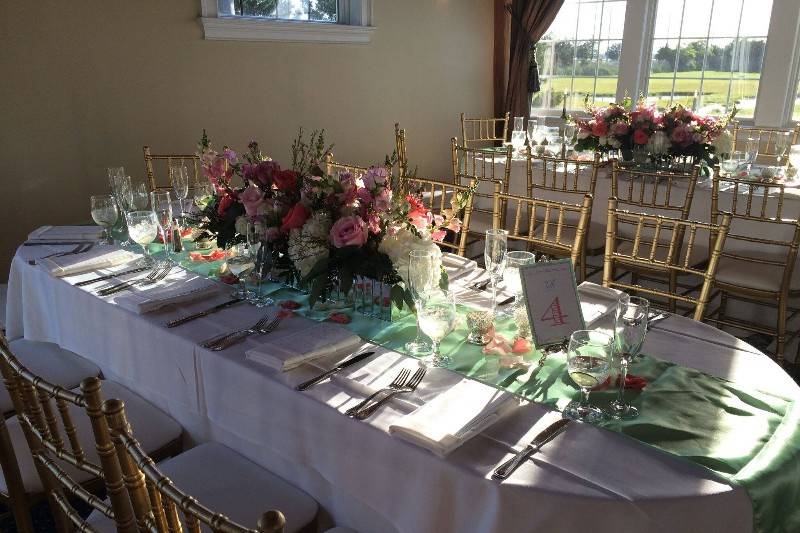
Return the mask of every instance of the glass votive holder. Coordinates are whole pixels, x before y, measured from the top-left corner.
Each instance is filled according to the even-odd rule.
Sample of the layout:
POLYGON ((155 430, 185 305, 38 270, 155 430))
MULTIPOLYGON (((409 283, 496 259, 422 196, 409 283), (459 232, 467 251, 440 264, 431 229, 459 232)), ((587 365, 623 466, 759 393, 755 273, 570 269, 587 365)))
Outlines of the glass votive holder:
POLYGON ((491 312, 487 311, 471 311, 466 314, 466 318, 468 330, 467 342, 476 345, 485 345, 489 343, 491 339, 490 334, 493 327, 493 317, 491 312))
POLYGON ((528 316, 527 307, 524 302, 519 302, 514 311, 514 320, 517 330, 518 337, 530 339, 531 335, 531 330, 528 316))

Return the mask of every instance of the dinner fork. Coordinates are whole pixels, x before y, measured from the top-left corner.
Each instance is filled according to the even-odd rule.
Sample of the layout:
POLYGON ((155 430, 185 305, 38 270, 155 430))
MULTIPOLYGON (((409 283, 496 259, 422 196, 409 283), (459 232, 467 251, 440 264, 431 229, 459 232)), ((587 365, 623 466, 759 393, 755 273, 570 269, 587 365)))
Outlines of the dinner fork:
POLYGON ((263 323, 261 326, 246 330, 240 333, 226 337, 217 344, 210 348, 213 351, 221 351, 226 349, 232 345, 254 334, 268 334, 275 330, 282 320, 284 316, 278 315, 271 321, 265 325, 263 323))
POLYGON ((88 251, 92 248, 93 244, 89 243, 82 243, 84 244, 79 244, 72 249, 67 251, 63 251, 55 252, 33 260, 29 260, 28 263, 31 265, 35 265, 37 260, 55 257, 60 257, 79 254, 88 251))
POLYGON ((394 380, 390 384, 389 386, 378 390, 355 406, 347 410, 345 414, 352 417, 369 404, 376 397, 385 392, 389 392, 403 386, 410 374, 410 370, 406 368, 401 370, 394 380))
POLYGON ((147 276, 143 278, 139 278, 101 289, 96 293, 100 296, 106 296, 130 289, 137 285, 151 285, 163 279, 168 275, 172 268, 172 264, 167 263, 156 265, 147 276))
POLYGON ((416 389, 426 374, 426 367, 419 367, 405 385, 390 391, 382 398, 378 401, 367 407, 357 412, 353 417, 359 420, 364 420, 370 416, 379 408, 393 397, 399 394, 410 393, 416 389))
POLYGON ((216 335, 199 342, 199 345, 205 348, 210 348, 219 343, 230 336, 238 334, 248 330, 249 329, 254 329, 267 323, 269 319, 269 312, 257 322, 249 328, 239 329, 216 335))

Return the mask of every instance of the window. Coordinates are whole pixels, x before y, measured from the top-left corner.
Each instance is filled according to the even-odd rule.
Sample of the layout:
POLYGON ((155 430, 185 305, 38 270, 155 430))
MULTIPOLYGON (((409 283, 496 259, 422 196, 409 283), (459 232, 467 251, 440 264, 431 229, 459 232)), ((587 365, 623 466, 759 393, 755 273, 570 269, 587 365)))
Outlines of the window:
POLYGON ((233 8, 232 13, 238 16, 253 16, 284 20, 296 20, 334 23, 338 22, 338 0, 232 0, 233 8))
POLYGON ((773 0, 658 0, 647 94, 648 100, 663 108, 676 104, 681 104, 707 114, 720 115, 728 113, 735 104, 740 118, 750 118, 754 116, 773 0))
POLYGON ((800 82, 799 80, 796 88, 795 95, 792 101, 792 119, 796 121, 800 121, 800 82))
POLYGON ((534 114, 546 109, 561 109, 565 100, 567 109, 581 109, 586 95, 593 102, 611 102, 616 98, 626 5, 626 0, 566 0, 554 22, 536 47, 536 58, 540 73, 541 91, 533 96, 532 105, 534 114))

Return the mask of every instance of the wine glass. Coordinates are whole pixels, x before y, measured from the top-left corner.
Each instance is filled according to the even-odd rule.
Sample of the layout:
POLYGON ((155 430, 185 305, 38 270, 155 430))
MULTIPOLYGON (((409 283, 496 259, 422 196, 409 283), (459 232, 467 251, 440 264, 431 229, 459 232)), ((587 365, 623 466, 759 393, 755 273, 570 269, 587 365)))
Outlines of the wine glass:
POLYGON ((188 195, 189 179, 188 168, 183 164, 178 164, 176 165, 171 165, 169 169, 170 182, 177 198, 179 202, 180 209, 179 218, 182 220, 184 216, 184 203, 188 195))
POLYGON ((524 127, 524 117, 514 117, 514 127, 511 134, 511 142, 514 152, 514 153, 518 153, 524 145, 525 141, 526 133, 524 127))
POLYGON ((649 301, 643 298, 624 295, 618 300, 616 311, 614 340, 615 344, 615 350, 619 357, 621 370, 619 390, 617 398, 611 405, 612 415, 616 418, 633 418, 638 416, 638 410, 626 402, 624 398, 624 390, 629 364, 638 353, 646 336, 649 311, 649 301))
POLYGON ((168 191, 154 191, 150 193, 151 205, 151 210, 155 213, 162 236, 164 245, 165 262, 172 263, 169 247, 172 225, 172 194, 168 191))
POLYGON ((132 187, 132 208, 135 210, 146 210, 149 204, 149 191, 147 186, 144 182, 140 182, 133 186, 132 187))
MULTIPOLYGON (((123 213, 132 209, 133 198, 132 193, 131 180, 130 176, 125 175, 123 167, 115 167, 109 169, 109 182, 112 193, 116 200, 119 212, 123 213)), ((127 236, 121 244, 124 246, 133 244, 127 236)), ((122 224, 124 228, 126 224, 124 216, 122 218, 122 224)))
POLYGON ((517 307, 523 303, 523 289, 520 274, 520 267, 535 263, 535 255, 531 252, 514 250, 506 253, 506 269, 503 278, 505 289, 511 292, 515 298, 515 305, 511 307, 505 314, 509 316, 514 316, 517 307))
POLYGON ((247 228, 247 241, 251 258, 253 259, 255 266, 251 276, 256 280, 257 288, 250 302, 256 305, 256 307, 264 307, 275 303, 272 298, 266 297, 262 295, 263 282, 270 272, 273 264, 271 250, 264 238, 264 230, 262 224, 249 220, 247 228))
POLYGON ((745 146, 746 160, 747 166, 747 170, 750 170, 752 166, 756 161, 758 156, 759 150, 759 138, 749 137, 746 141, 745 146))
POLYGON ((775 139, 774 143, 775 155, 778 166, 782 166, 782 162, 790 145, 792 132, 778 132, 775 139))
POLYGON ((721 165, 721 169, 729 176, 734 175, 739 169, 746 157, 743 151, 733 151, 728 157, 727 159, 722 160, 721 165))
POLYGON ((131 239, 142 247, 143 253, 142 264, 146 265, 155 263, 150 256, 147 246, 156 239, 158 232, 158 221, 154 212, 147 210, 136 210, 125 213, 129 234, 131 239))
POLYGON ((99 243, 102 244, 112 244, 113 242, 110 232, 110 228, 114 226, 119 217, 119 212, 116 201, 113 195, 94 195, 90 197, 91 215, 94 221, 104 229, 103 235, 99 243))
POLYGON ((527 139, 530 146, 536 145, 536 132, 538 128, 538 119, 532 115, 528 120, 527 129, 527 139))
POLYGON ((252 291, 248 291, 244 280, 252 272, 255 267, 255 262, 250 253, 248 245, 244 243, 232 245, 228 252, 226 261, 227 269, 238 278, 238 287, 233 293, 233 297, 249 300, 253 298, 254 294, 252 291))
POLYGON ((574 141, 577 131, 575 124, 568 123, 564 125, 563 135, 565 139, 565 142, 574 141))
POLYGON ((437 283, 439 274, 436 270, 436 257, 431 250, 411 250, 409 254, 409 260, 407 282, 408 289, 417 309, 417 333, 415 339, 405 344, 405 350, 411 354, 417 354, 428 353, 432 347, 421 337, 420 317, 419 312, 423 295, 434 288, 437 283))
POLYGON ((210 183, 197 183, 193 190, 193 200, 198 209, 203 210, 213 198, 214 191, 210 183))
POLYGON ((610 375, 610 362, 613 350, 613 339, 608 334, 594 330, 577 330, 570 337, 567 356, 567 365, 569 376, 579 387, 581 391, 581 402, 572 401, 563 411, 566 417, 585 422, 595 422, 600 420, 605 416, 602 410, 589 404, 589 396, 591 389, 604 382, 610 375))
POLYGON ((788 157, 789 161, 794 168, 800 168, 800 144, 796 145, 792 145, 789 149, 789 155, 788 157))
POLYGON ((422 360, 423 364, 435 366, 446 366, 452 362, 451 357, 440 355, 440 343, 445 336, 452 332, 456 324, 457 316, 455 293, 451 291, 436 289, 424 293, 418 307, 418 319, 420 329, 432 340, 430 355, 422 360))
POLYGON ((501 229, 486 230, 484 259, 485 267, 490 276, 492 291, 492 314, 496 316, 497 300, 497 284, 502 278, 506 265, 507 241, 508 231, 501 229))

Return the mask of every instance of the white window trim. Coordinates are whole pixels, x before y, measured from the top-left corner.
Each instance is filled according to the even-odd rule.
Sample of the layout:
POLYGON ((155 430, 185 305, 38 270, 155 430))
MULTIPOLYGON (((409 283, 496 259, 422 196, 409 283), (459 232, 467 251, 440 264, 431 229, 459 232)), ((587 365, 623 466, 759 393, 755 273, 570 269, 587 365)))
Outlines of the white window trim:
POLYGON ((373 0, 339 0, 340 19, 347 23, 325 23, 268 19, 253 17, 232 16, 219 10, 220 0, 201 0, 201 15, 200 19, 204 32, 204 40, 268 41, 363 44, 370 43, 375 28, 372 24, 373 15, 372 6, 373 0))

